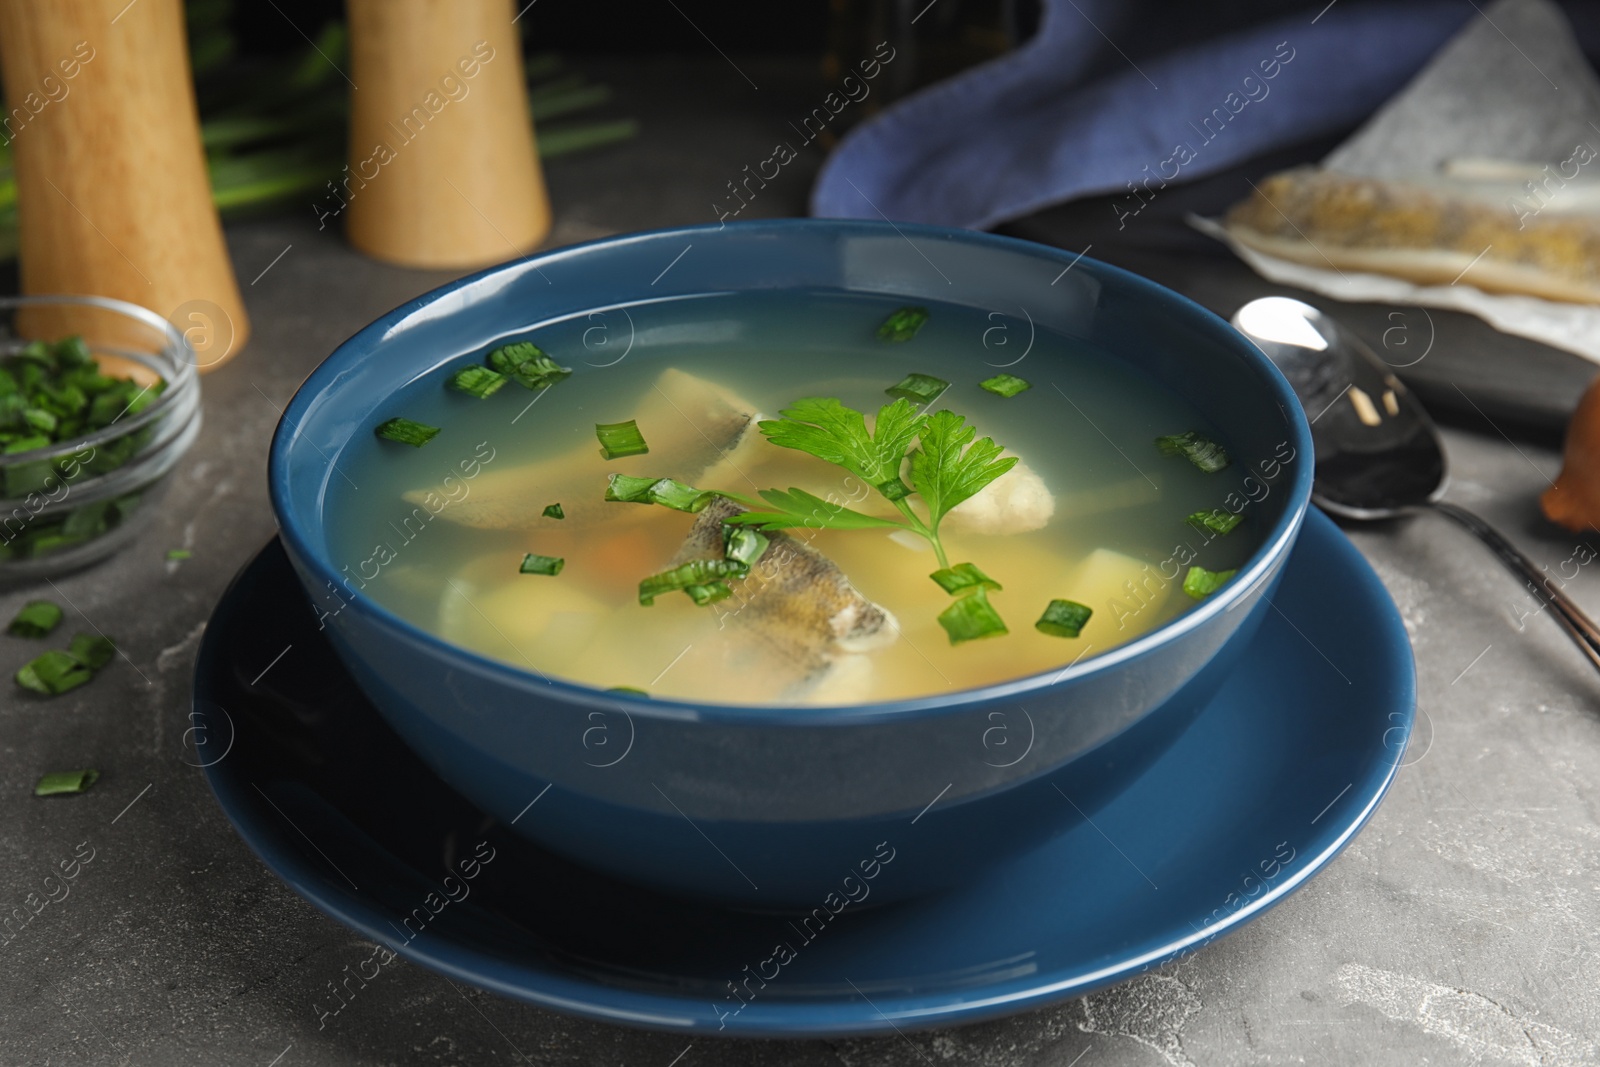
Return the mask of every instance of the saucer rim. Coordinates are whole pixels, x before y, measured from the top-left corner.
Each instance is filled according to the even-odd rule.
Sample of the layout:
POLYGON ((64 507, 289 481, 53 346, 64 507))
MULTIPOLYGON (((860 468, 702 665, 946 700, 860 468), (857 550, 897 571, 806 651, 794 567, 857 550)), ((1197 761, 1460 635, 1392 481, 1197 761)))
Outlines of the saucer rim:
MULTIPOLYGON (((443 975, 514 1000, 589 1019, 659 1031, 759 1038, 814 1038, 873 1035, 907 1029, 928 1029, 995 1019, 1095 991, 1146 972, 1240 928, 1284 900, 1336 858, 1377 810, 1404 761, 1407 749, 1403 746, 1389 762, 1362 762, 1355 782, 1368 799, 1357 813, 1328 824, 1341 827, 1306 865, 1225 918, 1134 956, 1124 956, 1091 971, 1055 967, 1048 982, 1039 975, 994 984, 992 994, 972 997, 981 986, 924 993, 911 992, 875 1001, 850 998, 754 1001, 744 1007, 732 1027, 720 1028, 712 1001, 621 988, 560 972, 539 961, 515 963, 451 941, 426 946, 410 941, 400 944, 371 917, 375 904, 334 884, 303 855, 287 847, 288 837, 252 830, 255 820, 266 813, 243 790, 249 779, 229 776, 224 758, 200 767, 228 822, 266 867, 296 894, 333 919, 412 962, 443 975)), ((1294 554, 1308 548, 1337 557, 1359 582, 1340 582, 1365 615, 1373 615, 1404 645, 1399 671, 1373 684, 1403 714, 1407 745, 1414 722, 1416 694, 1414 655, 1397 609, 1371 566, 1328 515, 1311 506, 1294 554)), ((196 661, 193 702, 202 699, 204 669, 218 661, 212 635, 220 629, 208 624, 196 661)), ((276 536, 247 560, 235 582, 280 540, 276 536)), ((213 618, 230 605, 233 584, 214 609, 213 618)))

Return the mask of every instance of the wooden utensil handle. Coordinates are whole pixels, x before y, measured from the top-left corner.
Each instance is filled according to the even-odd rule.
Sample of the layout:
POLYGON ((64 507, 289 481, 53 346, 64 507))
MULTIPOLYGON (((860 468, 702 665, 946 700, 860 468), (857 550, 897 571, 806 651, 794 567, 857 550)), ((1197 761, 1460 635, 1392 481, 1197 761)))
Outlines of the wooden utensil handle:
MULTIPOLYGON (((74 293, 114 297, 142 305, 168 317, 196 341, 202 370, 218 365, 242 347, 250 330, 211 196, 189 66, 181 0, 51 0, 0 0, 0 58, 8 112, 0 122, 0 133, 13 151, 18 190, 21 283, 24 293, 74 293)), ((28 331, 47 338, 76 332, 106 343, 120 342, 117 319, 93 311, 34 311, 18 323, 28 331)))

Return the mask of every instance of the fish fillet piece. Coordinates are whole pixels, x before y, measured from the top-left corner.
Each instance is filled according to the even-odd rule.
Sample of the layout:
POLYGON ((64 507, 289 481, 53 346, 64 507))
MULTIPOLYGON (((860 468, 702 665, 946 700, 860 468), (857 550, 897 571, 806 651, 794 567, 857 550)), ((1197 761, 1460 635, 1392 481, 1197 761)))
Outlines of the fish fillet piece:
MULTIPOLYGON (((872 677, 860 654, 892 644, 899 634, 894 615, 857 592, 841 569, 823 554, 784 532, 769 533, 770 545, 746 578, 731 583, 735 595, 714 605, 723 632, 735 643, 757 642, 766 655, 764 669, 784 679, 785 696, 801 698, 810 687, 826 693, 828 702, 848 702, 847 689, 865 689, 872 677), (834 672, 841 664, 848 670, 834 672)), ((747 509, 724 498, 716 499, 701 512, 669 567, 696 559, 723 558, 723 520, 747 509)))
MULTIPOLYGON (((747 449, 761 439, 754 426, 760 416, 756 407, 726 388, 678 369, 664 370, 632 414, 650 447, 649 453, 605 463, 593 441, 541 462, 497 469, 491 466, 469 483, 469 496, 437 512, 446 521, 481 529, 522 529, 540 522, 545 505, 560 500, 569 527, 583 525, 603 516, 626 520, 637 510, 602 500, 608 470, 631 474, 670 476, 689 483, 712 482, 744 466, 747 449)), ((405 501, 420 505, 433 489, 421 488, 403 493, 405 501)))
MULTIPOLYGON (((950 529, 989 534, 1021 533, 1039 529, 1046 525, 1055 512, 1055 498, 1041 476, 1024 461, 1019 461, 1015 466, 968 499, 950 510, 944 521, 950 529)), ((1008 450, 1003 455, 1016 455, 1008 450)))
POLYGON ((1459 280, 1484 291, 1525 294, 1567 302, 1600 303, 1600 215, 1561 211, 1563 191, 1572 204, 1579 199, 1570 189, 1556 192, 1548 205, 1512 184, 1426 177, 1413 182, 1387 181, 1310 168, 1296 168, 1263 179, 1257 191, 1231 208, 1224 219, 1225 229, 1242 244, 1270 255, 1317 268, 1350 269, 1389 275, 1424 284, 1448 284, 1459 280))

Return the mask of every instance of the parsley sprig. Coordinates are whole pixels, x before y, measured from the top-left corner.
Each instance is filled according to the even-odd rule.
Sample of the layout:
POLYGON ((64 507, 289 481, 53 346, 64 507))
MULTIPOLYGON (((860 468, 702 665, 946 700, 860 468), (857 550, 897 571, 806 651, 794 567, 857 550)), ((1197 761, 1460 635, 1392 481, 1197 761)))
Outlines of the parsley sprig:
POLYGON ((667 590, 682 589, 701 605, 732 595, 728 580, 744 578, 767 544, 764 537, 748 554, 735 551, 740 533, 801 528, 844 530, 878 528, 907 530, 929 541, 940 566, 930 577, 956 599, 938 617, 953 644, 1009 632, 988 599, 987 590, 1001 587, 970 562, 951 566, 939 533, 941 522, 951 510, 1009 471, 1018 462, 989 437, 979 438, 963 416, 945 409, 925 415, 903 396, 879 408, 870 431, 864 414, 831 397, 801 398, 780 412, 781 418, 759 422, 757 427, 771 443, 825 460, 870 485, 899 511, 899 518, 872 515, 823 498, 800 488, 759 490, 759 500, 731 492, 699 490, 670 480, 612 474, 606 500, 658 504, 698 513, 712 496, 723 496, 749 509, 722 519, 727 550, 725 559, 694 560, 640 582, 640 603, 647 604, 667 590))
POLYGON ((940 524, 949 511, 1010 470, 1017 462, 989 437, 978 438, 963 416, 947 410, 922 415, 904 397, 880 408, 869 433, 864 414, 833 398, 803 398, 781 412, 781 419, 759 422, 758 429, 774 444, 802 451, 840 467, 872 486, 900 512, 901 520, 876 517, 827 501, 798 488, 761 490, 766 506, 728 494, 753 509, 728 521, 768 529, 803 527, 826 529, 900 527, 928 540, 943 571, 951 568, 940 534, 940 524), (921 502, 926 514, 919 514, 912 505, 912 496, 921 502))

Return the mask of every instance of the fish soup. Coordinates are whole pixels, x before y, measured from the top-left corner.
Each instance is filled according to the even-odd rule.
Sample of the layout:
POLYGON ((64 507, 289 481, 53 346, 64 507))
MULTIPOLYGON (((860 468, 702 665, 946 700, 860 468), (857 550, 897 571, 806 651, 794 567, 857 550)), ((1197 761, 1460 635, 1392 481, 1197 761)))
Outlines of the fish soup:
POLYGON ((1046 672, 1104 653, 1184 613, 1223 586, 1260 543, 1258 520, 1238 492, 1245 465, 1230 462, 1226 433, 1145 374, 1078 340, 1041 329, 998 345, 991 316, 969 307, 825 291, 719 294, 646 303, 534 325, 488 350, 459 358, 394 393, 373 428, 347 445, 328 484, 326 529, 347 596, 366 597, 456 645, 554 679, 705 703, 852 704, 941 694, 1046 672))

